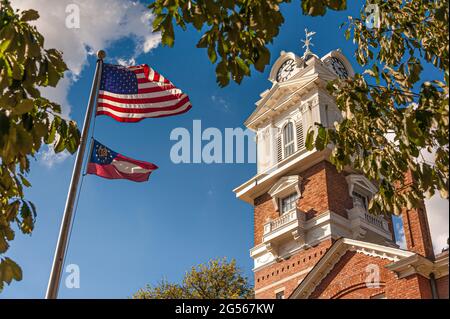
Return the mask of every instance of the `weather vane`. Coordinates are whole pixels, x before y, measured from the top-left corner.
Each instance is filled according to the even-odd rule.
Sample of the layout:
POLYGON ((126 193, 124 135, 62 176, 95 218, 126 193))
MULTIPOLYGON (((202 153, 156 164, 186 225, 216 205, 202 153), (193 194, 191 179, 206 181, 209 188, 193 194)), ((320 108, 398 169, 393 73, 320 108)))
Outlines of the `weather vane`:
POLYGON ((305 28, 305 40, 300 40, 304 43, 303 48, 306 48, 304 53, 304 57, 308 56, 307 55, 312 53, 310 49, 310 47, 315 46, 311 43, 311 39, 314 34, 316 34, 316 32, 312 31, 310 32, 309 33, 307 28, 305 28))

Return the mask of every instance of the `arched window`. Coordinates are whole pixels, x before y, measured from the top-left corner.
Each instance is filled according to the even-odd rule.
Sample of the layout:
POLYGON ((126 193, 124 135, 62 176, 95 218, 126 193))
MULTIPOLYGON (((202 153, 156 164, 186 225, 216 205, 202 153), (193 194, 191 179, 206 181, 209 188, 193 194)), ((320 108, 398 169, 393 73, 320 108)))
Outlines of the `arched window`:
POLYGON ((285 158, 293 154, 295 150, 294 131, 292 122, 288 122, 284 127, 283 130, 283 136, 284 156, 285 158))

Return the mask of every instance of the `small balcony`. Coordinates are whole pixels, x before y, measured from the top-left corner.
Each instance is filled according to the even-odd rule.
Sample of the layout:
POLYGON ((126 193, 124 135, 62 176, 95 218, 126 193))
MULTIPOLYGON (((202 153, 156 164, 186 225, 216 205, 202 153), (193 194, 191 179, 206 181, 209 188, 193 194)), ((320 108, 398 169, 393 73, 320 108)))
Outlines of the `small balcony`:
POLYGON ((300 230, 304 228, 305 214, 297 209, 294 209, 290 211, 273 220, 268 221, 264 226, 263 243, 276 243, 288 237, 298 240, 302 234, 300 230))
POLYGON ((351 222, 351 227, 353 231, 353 237, 357 238, 359 234, 363 234, 366 230, 370 230, 388 239, 392 239, 392 235, 388 225, 388 221, 382 216, 378 216, 371 214, 363 207, 359 205, 355 205, 354 208, 348 211, 349 215, 349 219, 351 222))
POLYGON ((376 227, 381 230, 389 232, 389 228, 388 223, 383 217, 374 215, 367 212, 364 212, 364 217, 365 221, 375 227, 376 227))

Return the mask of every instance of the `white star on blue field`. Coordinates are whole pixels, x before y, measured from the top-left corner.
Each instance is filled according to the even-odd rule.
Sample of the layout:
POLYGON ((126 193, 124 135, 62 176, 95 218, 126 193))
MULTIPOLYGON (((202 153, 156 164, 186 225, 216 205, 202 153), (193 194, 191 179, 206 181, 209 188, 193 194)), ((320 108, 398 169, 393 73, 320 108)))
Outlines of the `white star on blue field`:
MULTIPOLYGON (((193 266, 218 257, 235 258, 243 272, 253 284, 253 263, 248 250, 253 247, 253 210, 250 205, 237 199, 232 190, 256 174, 256 164, 173 164, 170 159, 170 151, 175 142, 170 140, 170 132, 179 126, 192 132, 192 120, 201 119, 202 128, 214 127, 219 129, 244 127, 243 123, 253 111, 261 92, 271 87, 268 78, 270 65, 262 74, 252 69, 252 78, 245 78, 241 85, 231 84, 222 90, 216 83, 215 66, 210 64, 206 50, 195 48, 201 34, 192 28, 185 32, 177 28, 174 48, 159 47, 136 58, 136 64, 147 64, 159 72, 189 96, 193 107, 189 112, 178 116, 144 120, 138 123, 120 123, 107 116, 97 117, 95 125, 95 138, 110 149, 131 158, 153 163, 159 166, 147 183, 136 183, 126 180, 108 180, 88 175, 84 178, 65 263, 78 265, 80 270, 80 289, 70 289, 65 286, 66 272, 62 276, 59 298, 127 298, 147 284, 156 284, 164 278, 173 282, 180 282, 185 273, 193 266)), ((7 255, 22 266, 23 280, 5 286, 0 298, 44 298, 75 158, 71 156, 66 160, 49 168, 38 161, 33 161, 29 178, 33 187, 26 190, 26 198, 36 203, 38 213, 36 226, 31 237, 17 231, 7 255)), ((352 41, 346 41, 340 25, 349 15, 358 16, 361 3, 349 0, 350 9, 339 12, 330 11, 323 17, 308 17, 303 15, 298 0, 290 4, 280 6, 286 20, 278 36, 270 46, 272 64, 283 50, 303 54, 302 43, 305 28, 315 31, 313 52, 320 57, 334 49, 341 48, 357 70, 352 41)), ((71 88, 68 99, 72 106, 71 117, 81 126, 84 117, 97 58, 90 56, 89 63, 71 88)), ((132 39, 124 38, 106 47, 106 63, 117 64, 118 58, 130 59, 134 57, 136 49, 132 39)), ((431 69, 424 74, 432 79, 437 76, 431 69)), ((96 30, 90 30, 94 38, 96 30)))
POLYGON ((98 164, 110 164, 117 155, 117 153, 111 150, 97 141, 94 140, 93 143, 94 143, 91 154, 87 156, 90 158, 90 162, 98 164))
POLYGON ((125 67, 118 68, 112 65, 104 64, 100 86, 100 90, 106 90, 112 93, 121 94, 138 94, 138 83, 136 75, 125 67))

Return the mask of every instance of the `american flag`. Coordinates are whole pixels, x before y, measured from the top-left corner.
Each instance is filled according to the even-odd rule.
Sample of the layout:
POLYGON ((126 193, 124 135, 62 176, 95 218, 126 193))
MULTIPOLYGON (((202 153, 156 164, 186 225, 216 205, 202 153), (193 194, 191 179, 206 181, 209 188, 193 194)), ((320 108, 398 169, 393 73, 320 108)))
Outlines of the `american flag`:
POLYGON ((132 66, 128 67, 118 65, 104 64, 102 73, 97 106, 97 115, 107 115, 121 122, 137 122, 145 118, 153 118, 169 116, 185 113, 192 107, 188 96, 179 89, 175 87, 172 83, 147 65, 132 66))

